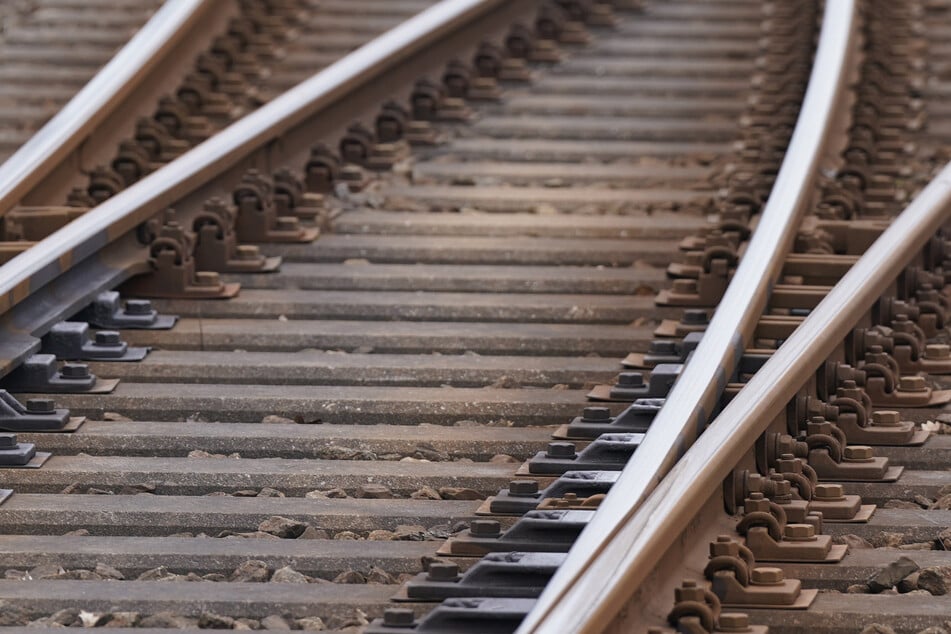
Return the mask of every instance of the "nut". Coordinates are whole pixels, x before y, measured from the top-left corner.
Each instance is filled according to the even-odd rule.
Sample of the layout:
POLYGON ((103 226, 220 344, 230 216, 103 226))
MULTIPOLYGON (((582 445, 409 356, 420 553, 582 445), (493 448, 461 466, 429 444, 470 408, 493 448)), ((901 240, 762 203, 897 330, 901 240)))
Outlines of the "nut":
POLYGON ((95 344, 102 345, 114 346, 122 344, 119 332, 115 331, 96 331, 94 338, 95 344))
POLYGON ((385 608, 383 619, 383 625, 391 627, 411 627, 414 623, 414 615, 412 609, 402 608, 385 608))
POLYGON ((873 459, 873 451, 870 446, 860 445, 849 445, 844 448, 844 459, 850 461, 869 461, 873 459))
POLYGON ((757 567, 752 570, 751 579, 751 583, 755 585, 778 585, 783 583, 784 579, 784 575, 782 569, 775 567, 757 567))
POLYGON ((483 537, 498 537, 501 533, 501 527, 499 522, 495 520, 478 519, 472 521, 470 525, 470 533, 472 536, 483 537))
POLYGON ((623 372, 618 375, 617 385, 621 387, 640 387, 644 385, 644 378, 642 373, 638 372, 623 372))
POLYGON ((450 562, 432 562, 429 566, 427 578, 432 581, 454 581, 458 578, 460 570, 458 564, 450 562))
POLYGON ((824 501, 835 501, 844 499, 844 489, 842 485, 836 484, 820 483, 815 486, 813 493, 814 499, 824 501))
POLYGON ((927 383, 923 377, 915 375, 905 376, 900 377, 898 389, 903 391, 916 392, 924 392, 928 390, 927 383))
POLYGON ((587 422, 600 422, 607 421, 611 419, 610 409, 606 407, 585 407, 583 410, 582 421, 587 422))
POLYGON ((538 493, 539 489, 538 481, 525 479, 523 480, 514 480, 509 483, 509 494, 515 496, 532 496, 538 493))
POLYGON ((722 612, 719 616, 717 622, 717 630, 723 632, 745 632, 749 631, 749 618, 747 614, 743 613, 734 613, 722 612))
POLYGON ((568 442, 553 442, 548 444, 548 449, 546 453, 547 457, 552 458, 574 458, 576 455, 576 448, 574 443, 568 442))
POLYGON ((939 360, 951 358, 951 346, 944 344, 927 344, 925 348, 925 358, 939 360))
POLYGON ((784 538, 793 541, 806 541, 815 539, 815 528, 810 524, 787 524, 784 533, 784 538))
POLYGON ((683 278, 674 279, 671 290, 674 294, 693 295, 698 293, 697 283, 696 280, 683 278))
POLYGON ((895 426, 899 425, 901 421, 900 414, 898 411, 888 410, 878 410, 872 412, 871 417, 873 424, 881 426, 895 426))

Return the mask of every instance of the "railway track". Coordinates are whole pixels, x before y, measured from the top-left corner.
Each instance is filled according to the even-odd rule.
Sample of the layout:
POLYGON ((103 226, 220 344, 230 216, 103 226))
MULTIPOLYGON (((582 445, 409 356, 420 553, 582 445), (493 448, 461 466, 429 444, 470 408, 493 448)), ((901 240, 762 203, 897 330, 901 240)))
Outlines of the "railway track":
POLYGON ((946 176, 924 187, 946 159, 940 52, 949 12, 941 3, 836 3, 674 2, 635 7, 593 2, 440 2, 324 2, 237 3, 219 16, 233 47, 189 39, 188 47, 220 53, 195 71, 169 58, 126 97, 125 126, 79 125, 53 159, 39 158, 28 176, 0 170, 7 261, 2 268, 2 355, 12 459, 29 465, 0 471, 3 625, 451 632, 678 631, 879 631, 916 632, 951 621, 945 596, 948 489, 942 417, 947 359, 943 281, 946 176), (156 108, 155 71, 179 90, 156 108), (76 171, 74 153, 84 143, 95 148, 76 171), (396 28, 346 58, 341 55, 396 24, 396 28), (131 127, 153 131, 120 145, 131 127))

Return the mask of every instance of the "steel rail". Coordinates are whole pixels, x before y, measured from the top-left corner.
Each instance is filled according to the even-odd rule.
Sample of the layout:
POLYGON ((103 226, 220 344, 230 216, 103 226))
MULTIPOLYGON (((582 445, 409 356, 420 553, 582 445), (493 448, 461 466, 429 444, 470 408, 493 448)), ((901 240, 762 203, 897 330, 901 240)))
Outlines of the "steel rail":
POLYGON ((361 47, 146 177, 120 192, 0 267, 0 312, 5 311, 73 266, 207 181, 238 163, 251 152, 266 145, 314 114, 396 66, 404 59, 477 17, 502 4, 505 0, 442 0, 361 47))
MULTIPOLYGON (((702 467, 708 457, 688 450, 716 410, 720 396, 753 334, 805 211, 812 202, 819 164, 828 143, 831 126, 840 112, 850 74, 850 60, 856 53, 857 10, 855 0, 826 1, 818 45, 804 101, 786 154, 756 230, 728 288, 701 341, 642 442, 520 628, 517 633, 602 632, 652 567, 642 564, 646 558, 664 553, 664 547, 645 554, 641 547, 674 538, 677 532, 670 529, 685 511, 696 512, 696 495, 688 503, 679 498, 681 486, 673 491, 665 478, 674 469, 677 474, 702 467), (659 507, 670 513, 669 517, 657 514, 659 507), (649 498, 654 504, 637 511, 649 498)), ((705 475, 694 483, 706 493, 720 482, 719 476, 705 475)), ((724 441, 722 433, 713 434, 708 430, 702 437, 703 447, 710 448, 714 438, 724 441)), ((739 437, 749 444, 756 435, 746 434, 739 437)))
POLYGON ((90 133, 107 119, 138 86, 150 76, 150 72, 186 37, 197 20, 214 5, 220 4, 220 0, 167 0, 133 37, 63 108, 6 161, 0 167, 0 216, 12 208, 52 171, 62 160, 83 143, 90 133))

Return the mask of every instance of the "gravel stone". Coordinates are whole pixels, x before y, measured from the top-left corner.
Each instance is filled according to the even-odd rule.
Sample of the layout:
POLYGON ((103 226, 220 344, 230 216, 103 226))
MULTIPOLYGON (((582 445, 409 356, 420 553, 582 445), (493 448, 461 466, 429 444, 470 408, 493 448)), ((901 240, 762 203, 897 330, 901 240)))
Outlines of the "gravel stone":
POLYGON ((882 568, 874 575, 868 579, 867 584, 871 592, 878 593, 891 588, 898 584, 902 579, 919 570, 919 566, 913 561, 907 557, 902 556, 891 563, 882 568))
POLYGON ((897 634, 890 626, 874 623, 867 626, 862 630, 861 629, 861 634, 897 634))
POLYGON ((917 510, 921 508, 918 504, 904 500, 892 499, 886 501, 882 508, 895 509, 904 509, 917 510))
MULTIPOLYGON (((282 583, 305 584, 309 583, 310 579, 309 577, 295 570, 288 566, 285 566, 275 571, 270 580, 271 583, 282 583)), ((276 628, 265 628, 268 629, 278 629, 276 628)))
POLYGON ((328 499, 328 496, 323 492, 318 490, 314 490, 305 493, 304 496, 307 499, 328 499))
POLYGON ((237 618, 235 624, 235 629, 240 629, 255 630, 260 629, 261 625, 259 620, 255 619, 247 618, 237 618))
POLYGON ((260 623, 261 628, 267 630, 290 630, 291 628, 287 621, 282 617, 278 615, 269 615, 262 619, 260 623))
POLYGON ((29 579, 29 573, 25 571, 22 571, 14 569, 9 569, 4 572, 4 579, 24 581, 29 579))
POLYGON ((917 551, 926 550, 934 550, 934 544, 933 540, 928 542, 915 542, 907 544, 903 544, 898 547, 899 550, 917 551))
POLYGON ((868 586, 865 584, 852 584, 847 587, 846 593, 851 594, 861 594, 868 593, 868 586))
POLYGON ((266 563, 259 560, 248 560, 239 565, 231 575, 230 581, 235 582, 264 582, 268 581, 270 574, 266 563))
POLYGON ((268 487, 263 487, 257 495, 257 497, 277 497, 282 498, 286 497, 284 493, 278 490, 268 487))
POLYGON ((235 497, 258 497, 258 491, 251 489, 243 489, 233 492, 231 495, 235 497))
POLYGON ((846 534, 841 536, 837 536, 832 540, 837 544, 844 544, 848 546, 850 550, 859 549, 869 549, 873 548, 873 545, 865 539, 855 534, 846 534))
POLYGON ((918 588, 926 590, 933 595, 939 596, 947 594, 951 588, 951 566, 937 566, 924 569, 920 571, 918 579, 918 588))
POLYGON ((197 620, 166 611, 167 612, 161 612, 142 618, 139 623, 139 627, 144 628, 166 628, 183 629, 197 626, 197 620))
POLYGON ((326 530, 317 528, 309 524, 297 539, 330 539, 330 535, 326 530))
POLYGON ((888 532, 883 532, 871 539, 871 542, 875 547, 896 548, 904 542, 904 533, 888 532))
POLYGON ((294 623, 296 629, 307 631, 322 631, 326 629, 323 620, 318 617, 307 617, 305 618, 297 619, 294 623))
POLYGON ((523 461, 521 461, 514 457, 510 455, 506 454, 496 454, 491 457, 489 461, 490 463, 499 464, 518 464, 523 461))
POLYGON ((339 574, 333 579, 333 583, 346 584, 363 584, 367 583, 366 577, 358 571, 348 570, 339 574))
POLYGON ((370 532, 367 536, 367 540, 372 541, 390 541, 394 539, 394 533, 386 530, 375 530, 370 532))
POLYGON ((342 532, 335 533, 333 537, 334 540, 358 540, 362 539, 360 535, 351 531, 340 531, 342 532))
POLYGON ((112 612, 102 616, 99 622, 102 627, 113 628, 119 628, 134 627, 139 620, 140 616, 138 612, 112 612))
POLYGON ((371 584, 396 584, 397 580, 395 577, 379 567, 373 566, 366 575, 366 583, 371 584))
POLYGON ((943 510, 947 510, 951 509, 951 492, 940 496, 933 504, 931 507, 932 509, 943 510))
POLYGON ((40 579, 53 579, 63 574, 65 570, 57 564, 43 564, 32 568, 29 572, 29 577, 35 580, 40 579))
POLYGON ((896 587, 900 593, 905 594, 913 591, 918 590, 918 578, 920 573, 916 571, 910 574, 899 582, 896 587))
POLYGON ((235 620, 231 617, 220 615, 210 612, 203 612, 200 616, 198 622, 199 628, 206 629, 232 629, 235 624, 235 620))
POLYGON ((934 503, 934 500, 931 499, 922 495, 915 495, 913 499, 921 508, 926 509, 930 509, 934 503))
POLYGON ((392 499, 396 497, 388 487, 377 484, 366 484, 360 486, 357 491, 356 497, 367 499, 392 499))
POLYGON ((140 574, 136 579, 140 581, 148 581, 161 580, 169 578, 175 578, 179 576, 169 571, 163 565, 146 571, 140 574))
POLYGON ((429 486, 424 486, 410 494, 410 498, 415 499, 438 500, 442 499, 438 491, 429 486))
POLYGON ((281 538, 290 539, 294 539, 300 536, 308 527, 308 523, 280 516, 272 516, 259 524, 258 531, 271 534, 281 538))
POLYGON ((448 500, 481 500, 485 497, 480 493, 472 489, 455 487, 443 487, 439 489, 439 493, 442 498, 448 500))
POLYGON ((426 541, 427 533, 425 527, 417 525, 398 525, 394 531, 394 539, 401 541, 426 541))
POLYGON ((340 488, 334 488, 322 492, 326 498, 337 499, 348 498, 349 496, 346 491, 340 488))
POLYGON ((297 424, 293 419, 273 414, 262 417, 261 424, 297 424))
POLYGON ((95 569, 96 574, 105 579, 121 580, 125 579, 124 575, 117 569, 97 561, 95 569))
POLYGON ((208 573, 201 576, 202 580, 213 582, 222 582, 227 581, 227 576, 223 574, 219 573, 208 573))

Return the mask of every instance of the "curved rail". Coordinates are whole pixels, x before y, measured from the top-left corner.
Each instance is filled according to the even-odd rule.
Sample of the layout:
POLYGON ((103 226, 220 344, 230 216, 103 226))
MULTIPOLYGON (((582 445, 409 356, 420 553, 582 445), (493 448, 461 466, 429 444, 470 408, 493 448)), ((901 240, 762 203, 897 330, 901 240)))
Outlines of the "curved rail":
POLYGON ((373 40, 194 148, 167 165, 125 189, 0 267, 0 312, 5 311, 79 262, 213 177, 235 165, 251 152, 267 144, 324 108, 336 102, 354 88, 367 83, 458 27, 502 4, 504 0, 443 0, 373 40))
POLYGON ((118 108, 122 101, 148 77, 151 71, 186 37, 197 20, 218 1, 214 0, 168 0, 112 59, 48 122, 7 160, 0 167, 0 215, 5 214, 85 140, 88 135, 118 108))
MULTIPOLYGON (((811 204, 819 163, 827 146, 830 129, 841 107, 855 50, 854 35, 857 29, 857 13, 855 0, 826 2, 819 42, 805 98, 785 158, 755 232, 727 290, 700 343, 653 422, 648 433, 530 613, 517 632, 600 632, 606 627, 652 566, 642 567, 644 558, 662 555, 664 547, 645 554, 642 549, 648 536, 655 542, 675 538, 668 522, 653 511, 663 508, 676 518, 674 511, 694 513, 697 506, 682 499, 667 483, 673 468, 681 484, 684 471, 701 469, 697 449, 688 450, 707 423, 755 328, 806 209, 811 204), (638 510, 649 498, 654 504, 649 508, 638 510)), ((721 479, 707 474, 693 484, 707 493, 721 479)), ((703 447, 711 447, 714 438, 724 442, 723 425, 715 436, 710 430, 701 437, 703 447)), ((746 448, 756 435, 742 435, 746 448)))

